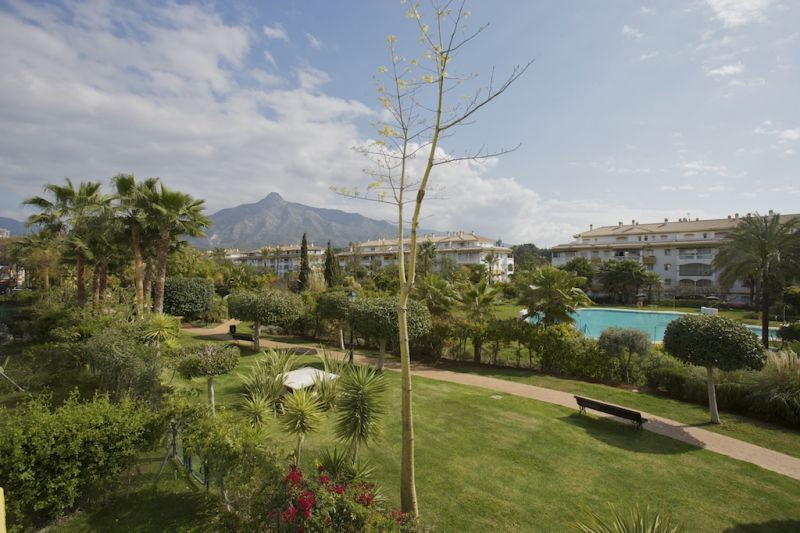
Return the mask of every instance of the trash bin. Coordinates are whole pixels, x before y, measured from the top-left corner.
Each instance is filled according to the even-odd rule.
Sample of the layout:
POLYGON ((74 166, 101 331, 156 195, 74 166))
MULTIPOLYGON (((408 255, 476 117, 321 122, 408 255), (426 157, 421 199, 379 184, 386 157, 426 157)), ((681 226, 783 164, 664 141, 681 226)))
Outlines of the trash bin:
POLYGON ((229 333, 232 335, 236 333, 236 324, 233 324, 229 325, 229 333))

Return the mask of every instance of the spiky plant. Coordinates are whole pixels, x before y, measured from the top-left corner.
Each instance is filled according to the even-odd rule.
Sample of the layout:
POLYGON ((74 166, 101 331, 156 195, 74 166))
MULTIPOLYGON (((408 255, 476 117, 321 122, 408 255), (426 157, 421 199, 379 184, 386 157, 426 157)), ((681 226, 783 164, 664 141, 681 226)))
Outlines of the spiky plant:
POLYGON ((341 377, 337 386, 339 393, 336 412, 335 429, 337 438, 349 446, 353 461, 357 460, 359 446, 366 445, 375 440, 380 431, 380 420, 385 412, 384 395, 387 387, 383 375, 371 368, 364 366, 354 366, 341 377))
POLYGON ((683 527, 675 522, 669 514, 657 509, 652 509, 648 506, 643 509, 637 505, 625 512, 619 510, 609 503, 611 518, 601 516, 596 511, 586 510, 586 518, 573 524, 572 530, 582 533, 679 533, 683 531, 683 527))
POLYGON ((265 397, 257 393, 244 399, 241 406, 242 413, 246 421, 253 427, 262 427, 266 425, 269 419, 273 417, 274 413, 274 404, 270 398, 265 397))
POLYGON ((283 405, 282 425, 287 432, 297 438, 295 457, 295 465, 299 467, 300 461, 302 444, 306 435, 318 429, 322 421, 322 413, 320 405, 312 393, 303 389, 295 391, 284 398, 283 405))

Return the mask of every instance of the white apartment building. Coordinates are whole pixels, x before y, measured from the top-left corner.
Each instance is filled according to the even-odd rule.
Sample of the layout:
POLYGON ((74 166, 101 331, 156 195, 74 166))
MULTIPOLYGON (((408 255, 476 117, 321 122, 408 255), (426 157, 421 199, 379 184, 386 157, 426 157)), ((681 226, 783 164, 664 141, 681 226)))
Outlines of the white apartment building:
POLYGON ((11 237, 11 234, 10 230, 4 228, 0 228, 0 239, 6 239, 11 237))
MULTIPOLYGON (((496 259, 492 267, 493 280, 506 281, 514 271, 514 262, 512 250, 492 239, 477 235, 473 232, 460 231, 441 234, 431 234, 418 236, 418 245, 427 241, 435 244, 436 252, 435 267, 441 257, 450 257, 456 265, 475 265, 482 264, 489 268, 487 257, 492 253, 496 259)), ((336 254, 343 270, 354 255, 359 257, 364 267, 376 266, 383 267, 396 262, 397 254, 397 239, 379 239, 353 244, 348 251, 336 254)), ((411 240, 407 237, 404 241, 404 251, 407 255, 411 240)))
MULTIPOLYGON (((301 244, 283 246, 269 246, 245 252, 235 251, 226 254, 226 258, 238 264, 246 264, 273 270, 280 279, 292 272, 299 272, 301 259, 300 254, 301 244)), ((312 270, 323 268, 325 251, 322 247, 309 244, 307 248, 309 265, 312 270)))
MULTIPOLYGON (((552 265, 559 266, 576 257, 586 257, 596 266, 605 261, 631 259, 641 262, 647 269, 660 274, 665 289, 673 288, 673 292, 704 294, 718 292, 718 275, 711 266, 720 244, 729 232, 739 223, 740 218, 738 213, 727 218, 706 220, 684 218, 670 223, 666 218, 663 222, 642 224, 634 220, 629 224, 619 223, 615 226, 604 226, 574 235, 575 240, 568 244, 557 245, 552 250, 552 265)), ((738 281, 728 292, 727 299, 733 301, 747 301, 750 290, 738 281)), ((781 221, 790 220, 800 215, 781 215, 781 221)))

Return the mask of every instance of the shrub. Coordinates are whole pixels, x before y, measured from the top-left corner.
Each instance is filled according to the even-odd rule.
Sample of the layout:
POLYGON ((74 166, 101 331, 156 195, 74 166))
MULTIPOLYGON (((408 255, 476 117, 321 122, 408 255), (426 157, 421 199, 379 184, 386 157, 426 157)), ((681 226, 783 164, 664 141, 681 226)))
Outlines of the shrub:
POLYGON ((587 518, 572 524, 572 529, 580 533, 679 533, 685 529, 673 520, 670 515, 658 509, 652 510, 648 507, 642 509, 637 505, 625 512, 619 510, 612 505, 609 505, 611 518, 604 518, 600 514, 590 510, 586 511, 587 518))
POLYGON ((155 431, 156 417, 142 404, 126 400, 113 405, 107 397, 96 397, 91 402, 80 403, 75 394, 53 412, 46 400, 38 399, 21 406, 14 412, 0 413, 0 477, 9 498, 6 503, 10 522, 22 528, 39 527, 73 509, 95 488, 108 492, 108 487, 130 463, 139 449, 149 442, 155 431))
POLYGON ((800 322, 796 322, 791 324, 781 326, 779 330, 779 335, 782 340, 786 342, 793 342, 800 341, 800 322))
POLYGON ((194 319, 199 318, 210 311, 213 305, 214 289, 213 282, 203 278, 167 277, 164 288, 164 313, 194 319))
POLYGON ((278 326, 284 328, 291 326, 301 315, 303 309, 302 300, 298 295, 284 291, 274 289, 259 292, 245 291, 238 291, 228 296, 228 308, 230 316, 238 319, 253 322, 254 336, 254 349, 260 349, 260 342, 259 338, 261 326, 278 326))
POLYGON ((157 348, 143 344, 139 336, 141 332, 136 325, 120 325, 97 334, 86 342, 84 349, 98 382, 101 391, 110 394, 113 399, 118 400, 126 396, 137 398, 154 400, 160 388, 161 361, 157 348))
POLYGON ((599 339, 599 346, 609 357, 616 358, 622 372, 621 378, 627 383, 632 383, 631 377, 639 366, 639 360, 650 353, 652 344, 648 334, 640 330, 612 327, 603 331, 599 339))
POLYGON ((394 511, 389 512, 385 509, 383 499, 374 484, 367 481, 347 481, 333 478, 326 470, 321 468, 314 476, 303 475, 302 470, 292 469, 285 475, 284 480, 270 496, 263 514, 263 524, 267 524, 269 530, 280 531, 335 531, 340 532, 383 531, 416 531, 416 525, 411 516, 394 511))
POLYGON ((228 310, 227 301, 222 297, 216 294, 214 294, 210 309, 199 317, 204 323, 219 323, 228 319, 228 310))

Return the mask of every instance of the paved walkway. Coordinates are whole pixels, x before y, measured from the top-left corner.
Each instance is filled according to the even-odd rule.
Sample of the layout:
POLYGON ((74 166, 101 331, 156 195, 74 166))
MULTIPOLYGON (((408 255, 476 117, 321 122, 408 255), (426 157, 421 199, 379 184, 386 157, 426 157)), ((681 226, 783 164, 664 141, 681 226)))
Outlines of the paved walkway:
MULTIPOLYGON (((769 470, 800 480, 800 458, 795 457, 700 428, 647 413, 641 413, 648 420, 643 429, 743 461, 748 462, 769 470)), ((559 405, 577 410, 577 406, 573 394, 556 390, 484 376, 450 371, 423 365, 413 365, 412 375, 448 382, 471 386, 559 405)), ((194 328, 186 328, 182 331, 192 334, 228 340, 228 325, 237 321, 229 321, 215 328, 208 329, 194 328)), ((262 340, 262 346, 266 347, 295 349, 309 346, 262 340)), ((345 354, 341 351, 325 347, 326 352, 330 355, 343 358, 345 354)), ((388 360, 385 366, 388 370, 399 371, 399 363, 388 360)), ((358 355, 355 358, 360 362, 373 363, 373 359, 358 355)), ((615 417, 601 413, 594 413, 599 416, 615 419, 615 417)))

